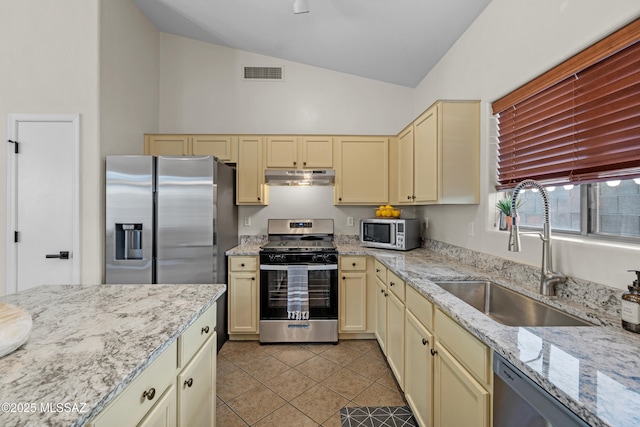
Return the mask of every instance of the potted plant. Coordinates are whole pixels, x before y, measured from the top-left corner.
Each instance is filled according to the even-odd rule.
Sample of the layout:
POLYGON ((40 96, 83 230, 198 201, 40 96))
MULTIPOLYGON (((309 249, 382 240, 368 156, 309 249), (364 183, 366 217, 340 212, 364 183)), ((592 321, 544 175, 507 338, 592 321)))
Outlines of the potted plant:
MULTIPOLYGON (((499 230, 506 230, 510 229, 511 221, 511 211, 512 201, 511 196, 497 201, 496 206, 500 213, 499 224, 499 230)), ((519 208, 521 204, 522 200, 518 200, 515 205, 519 208)))

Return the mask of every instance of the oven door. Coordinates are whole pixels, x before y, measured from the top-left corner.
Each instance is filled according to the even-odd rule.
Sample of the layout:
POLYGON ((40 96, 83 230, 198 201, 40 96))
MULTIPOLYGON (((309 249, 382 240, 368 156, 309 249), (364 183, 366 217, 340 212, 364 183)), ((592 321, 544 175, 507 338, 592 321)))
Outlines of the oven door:
MULTIPOLYGON (((338 319, 338 264, 308 264, 308 282, 309 320, 328 319, 338 319)), ((278 320, 287 319, 288 287, 287 264, 260 264, 260 320, 278 320)))

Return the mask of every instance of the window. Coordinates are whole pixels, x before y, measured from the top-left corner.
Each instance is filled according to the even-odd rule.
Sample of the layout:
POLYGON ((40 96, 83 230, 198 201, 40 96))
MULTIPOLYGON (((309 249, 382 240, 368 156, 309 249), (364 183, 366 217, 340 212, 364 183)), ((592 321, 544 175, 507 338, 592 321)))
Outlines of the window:
MULTIPOLYGON (((492 104, 492 109, 499 122, 498 143, 498 177, 496 189, 509 191, 524 179, 535 179, 548 189, 551 214, 551 225, 554 230, 583 234, 640 239, 640 179, 640 18, 630 24, 492 104)), ((536 228, 542 225, 542 198, 528 190, 519 195, 523 203, 518 210, 521 225, 536 228)))
MULTIPOLYGON (((547 186, 549 197, 551 226, 554 231, 573 233, 622 240, 640 241, 640 179, 616 180, 581 185, 547 186)), ((520 193, 519 198, 522 202, 518 209, 519 219, 521 226, 534 229, 542 229, 543 217, 542 198, 530 189, 520 193)))

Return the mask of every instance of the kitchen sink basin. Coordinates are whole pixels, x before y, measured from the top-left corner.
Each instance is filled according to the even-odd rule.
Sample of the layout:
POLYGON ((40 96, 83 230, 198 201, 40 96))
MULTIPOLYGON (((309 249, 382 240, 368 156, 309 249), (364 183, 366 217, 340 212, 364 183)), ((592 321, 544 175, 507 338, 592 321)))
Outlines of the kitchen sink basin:
POLYGON ((553 326, 593 326, 592 324, 540 302, 534 299, 506 288, 490 281, 439 281, 434 283, 496 321, 505 325, 514 326, 546 327, 553 326))

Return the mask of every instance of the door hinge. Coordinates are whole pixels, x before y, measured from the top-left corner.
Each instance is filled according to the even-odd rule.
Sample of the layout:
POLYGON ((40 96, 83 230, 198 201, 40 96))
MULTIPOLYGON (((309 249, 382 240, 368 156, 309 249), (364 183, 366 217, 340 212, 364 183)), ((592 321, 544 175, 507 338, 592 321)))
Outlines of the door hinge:
POLYGON ((18 231, 14 231, 14 241, 15 243, 19 242, 19 233, 18 231))
POLYGON ((14 152, 17 154, 18 152, 19 154, 19 143, 18 141, 10 140, 6 140, 10 143, 15 144, 14 152))

